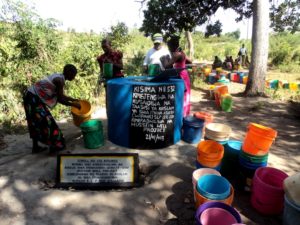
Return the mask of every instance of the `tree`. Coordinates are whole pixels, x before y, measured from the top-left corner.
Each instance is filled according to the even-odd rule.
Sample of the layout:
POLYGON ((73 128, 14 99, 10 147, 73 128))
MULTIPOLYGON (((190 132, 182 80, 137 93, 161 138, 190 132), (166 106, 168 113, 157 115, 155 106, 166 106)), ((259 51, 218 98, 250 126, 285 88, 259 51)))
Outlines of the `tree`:
POLYGON ((112 44, 113 47, 121 49, 129 43, 131 39, 131 37, 128 33, 128 27, 124 24, 126 23, 118 22, 117 25, 113 26, 110 27, 111 31, 104 34, 104 36, 105 36, 111 40, 112 44))
POLYGON ((236 31, 227 33, 225 35, 229 37, 231 37, 238 40, 240 37, 241 32, 240 31, 238 28, 236 31))
POLYGON ((269 31, 268 33, 269 25, 269 2, 264 0, 254 0, 253 9, 253 16, 252 39, 252 48, 251 63, 249 73, 248 82, 246 86, 245 93, 248 96, 252 96, 263 95, 265 86, 265 80, 267 69, 268 52, 269 40, 269 31))
POLYGON ((271 11, 270 15, 271 21, 271 27, 277 32, 282 32, 286 30, 292 32, 290 33, 295 33, 296 31, 300 31, 300 0, 285 0, 285 1, 277 6, 277 7, 273 4, 271 7, 271 11))
POLYGON ((144 10, 144 20, 140 31, 144 31, 148 35, 155 32, 164 30, 167 35, 176 32, 184 30, 190 31, 197 25, 203 24, 220 8, 226 9, 230 8, 237 12, 239 16, 236 20, 239 21, 245 17, 247 18, 251 17, 253 12, 254 20, 253 28, 257 28, 259 30, 253 29, 252 51, 251 60, 253 63, 250 68, 249 79, 251 81, 247 86, 245 93, 247 95, 261 95, 264 91, 264 85, 262 85, 265 81, 267 62, 265 56, 267 56, 268 48, 268 42, 267 38, 268 27, 264 26, 269 20, 269 1, 265 0, 240 0, 230 1, 206 0, 156 0, 147 1, 148 10, 144 10), (265 30, 261 30, 263 26, 265 30), (265 22, 260 20, 265 19, 265 22), (262 11, 266 12, 268 13, 262 13, 262 11))
POLYGON ((219 20, 217 21, 213 24, 210 24, 206 27, 205 38, 207 38, 212 35, 218 35, 216 36, 220 37, 222 30, 222 25, 220 21, 219 20))

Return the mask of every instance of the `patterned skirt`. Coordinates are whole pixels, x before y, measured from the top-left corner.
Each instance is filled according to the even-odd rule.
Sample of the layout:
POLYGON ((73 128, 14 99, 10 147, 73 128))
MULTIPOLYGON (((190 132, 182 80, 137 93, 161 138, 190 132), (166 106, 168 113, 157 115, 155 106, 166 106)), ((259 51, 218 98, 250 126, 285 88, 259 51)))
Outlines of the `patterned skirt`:
POLYGON ((53 148, 59 149, 63 149, 65 146, 65 140, 62 133, 46 105, 42 102, 38 96, 28 91, 27 91, 23 97, 25 113, 26 113, 26 118, 31 139, 34 139, 53 148))

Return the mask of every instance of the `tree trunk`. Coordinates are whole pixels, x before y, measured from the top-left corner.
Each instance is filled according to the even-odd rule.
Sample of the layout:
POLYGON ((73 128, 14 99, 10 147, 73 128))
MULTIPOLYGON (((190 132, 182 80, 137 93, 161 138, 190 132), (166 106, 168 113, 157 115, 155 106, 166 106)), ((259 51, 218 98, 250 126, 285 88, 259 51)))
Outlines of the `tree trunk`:
POLYGON ((191 32, 187 31, 185 31, 185 35, 187 40, 189 52, 189 57, 192 61, 193 60, 194 54, 194 46, 192 37, 191 32))
POLYGON ((267 71, 268 49, 269 43, 269 0, 253 0, 253 16, 252 39, 252 48, 251 61, 247 85, 245 91, 245 96, 259 96, 264 95, 265 84, 265 80, 267 71))

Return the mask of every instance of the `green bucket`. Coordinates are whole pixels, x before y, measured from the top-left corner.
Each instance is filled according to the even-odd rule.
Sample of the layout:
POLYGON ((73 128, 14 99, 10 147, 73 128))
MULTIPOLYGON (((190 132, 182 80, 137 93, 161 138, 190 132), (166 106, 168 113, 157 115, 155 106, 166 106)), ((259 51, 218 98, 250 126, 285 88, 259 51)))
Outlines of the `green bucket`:
POLYGON ((88 121, 81 123, 80 127, 83 135, 84 143, 85 147, 90 149, 94 149, 104 145, 104 141, 103 132, 102 122, 99 120, 88 120, 88 121))
POLYGON ((148 75, 151 76, 155 76, 159 74, 160 72, 160 68, 159 64, 150 64, 148 68, 148 75))
POLYGON ((113 64, 111 63, 104 63, 103 66, 103 73, 104 77, 109 78, 111 78, 113 75, 113 64))

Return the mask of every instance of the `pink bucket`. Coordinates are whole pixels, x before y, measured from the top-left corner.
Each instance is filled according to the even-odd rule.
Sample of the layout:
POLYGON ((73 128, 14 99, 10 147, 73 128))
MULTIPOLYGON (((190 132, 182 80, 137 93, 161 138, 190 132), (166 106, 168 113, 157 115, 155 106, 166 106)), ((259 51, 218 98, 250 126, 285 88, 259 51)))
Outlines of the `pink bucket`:
POLYGON ((269 215, 273 215, 281 213, 283 209, 284 200, 284 196, 283 183, 284 179, 289 176, 285 173, 277 169, 269 167, 259 167, 255 172, 252 184, 251 204, 256 210, 263 214, 269 215))

